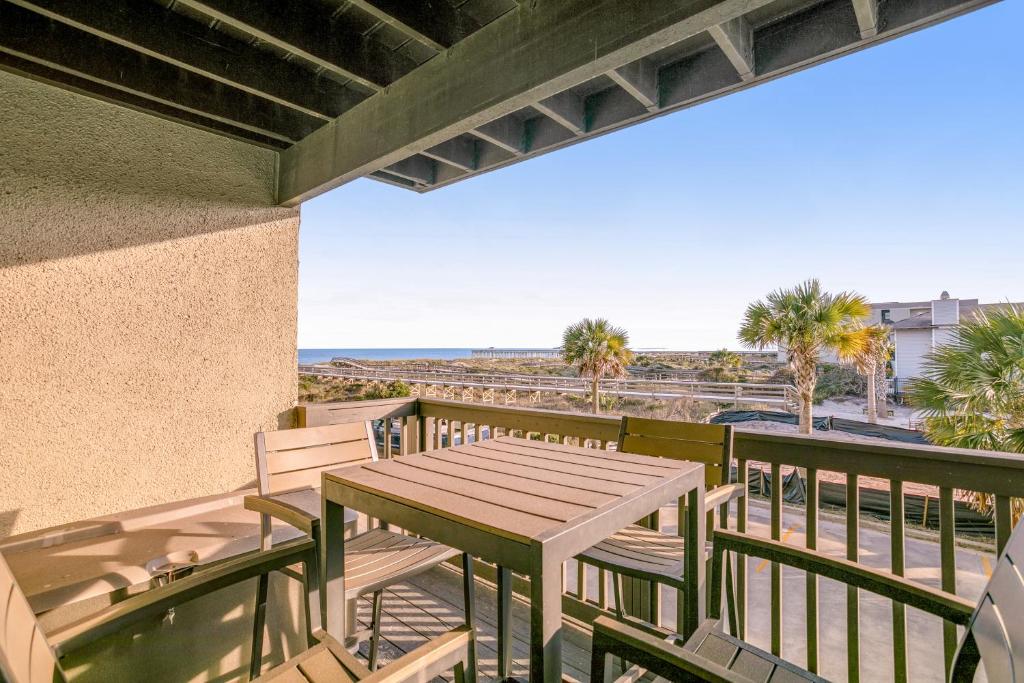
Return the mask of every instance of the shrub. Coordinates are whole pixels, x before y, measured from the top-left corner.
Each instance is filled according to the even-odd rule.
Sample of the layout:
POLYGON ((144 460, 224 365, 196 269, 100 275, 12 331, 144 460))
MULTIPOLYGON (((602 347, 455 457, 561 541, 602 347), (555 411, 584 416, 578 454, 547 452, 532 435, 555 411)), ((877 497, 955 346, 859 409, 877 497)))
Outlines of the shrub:
POLYGON ((395 398, 407 397, 411 395, 411 388, 407 383, 400 381, 385 382, 372 382, 368 385, 363 393, 362 397, 367 400, 371 400, 395 398))
POLYGON ((820 368, 816 387, 814 393, 814 403, 818 404, 828 399, 846 396, 864 396, 866 391, 866 380, 854 368, 840 365, 825 365, 820 368))

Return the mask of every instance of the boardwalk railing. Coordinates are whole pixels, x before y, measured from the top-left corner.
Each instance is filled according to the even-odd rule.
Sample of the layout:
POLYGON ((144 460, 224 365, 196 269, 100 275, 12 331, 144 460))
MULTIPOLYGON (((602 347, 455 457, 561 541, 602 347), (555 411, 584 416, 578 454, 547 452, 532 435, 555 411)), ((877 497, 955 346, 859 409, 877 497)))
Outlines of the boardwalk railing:
MULTIPOLYGON (((770 537, 782 541, 783 468, 806 470, 805 547, 817 550, 819 538, 819 471, 846 474, 845 558, 861 563, 859 479, 866 476, 887 481, 890 492, 890 569, 896 575, 906 574, 904 485, 912 483, 938 487, 940 520, 938 555, 940 589, 957 593, 957 571, 955 549, 954 498, 962 491, 992 494, 997 548, 1001 552, 1011 533, 1011 498, 1024 497, 1024 458, 1001 453, 901 444, 856 442, 816 436, 736 431, 733 441, 739 481, 745 481, 752 462, 770 467, 770 537)), ((448 443, 461 443, 508 434, 575 444, 587 447, 613 449, 619 426, 619 418, 423 399, 390 400, 304 406, 299 409, 299 424, 312 425, 341 421, 382 420, 401 436, 398 449, 392 449, 389 439, 382 456, 433 449, 448 443)), ((597 595, 588 595, 588 570, 581 565, 566 579, 565 612, 587 621, 608 607, 607 581, 602 574, 596 583, 597 595)), ((819 578, 807 574, 805 588, 806 662, 807 669, 819 672, 823 653, 819 643, 819 578)), ((857 589, 847 589, 846 666, 849 680, 859 680, 861 658, 860 603, 857 589)), ((906 609, 900 604, 891 605, 893 675, 896 681, 909 681, 906 609)), ((783 655, 783 597, 781 568, 772 564, 770 576, 770 626, 767 640, 773 653, 783 655)), ((736 563, 738 628, 741 635, 747 635, 748 578, 745 561, 736 563)), ((942 647, 948 671, 957 643, 956 626, 943 623, 942 647)), ((747 533, 749 522, 747 498, 739 498, 735 512, 735 530, 747 533)))
MULTIPOLYGON (((544 375, 451 372, 440 370, 421 370, 402 368, 335 367, 318 365, 298 365, 298 372, 302 374, 358 380, 383 381, 401 381, 412 384, 439 387, 509 390, 585 395, 591 391, 590 380, 585 378, 544 375)), ((665 379, 626 378, 600 380, 600 392, 626 398, 646 398, 667 400, 686 399, 737 405, 768 405, 786 408, 794 407, 797 402, 796 389, 790 385, 761 383, 708 382, 665 379)))

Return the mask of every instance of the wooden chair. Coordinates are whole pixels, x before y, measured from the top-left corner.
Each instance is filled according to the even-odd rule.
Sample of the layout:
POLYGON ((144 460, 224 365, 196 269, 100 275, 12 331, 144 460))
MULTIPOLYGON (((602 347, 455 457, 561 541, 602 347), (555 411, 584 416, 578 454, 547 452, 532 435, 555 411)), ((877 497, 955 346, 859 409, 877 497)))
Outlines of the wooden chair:
MULTIPOLYGON (((727 523, 729 501, 746 494, 746 486, 744 482, 733 484, 729 482, 732 451, 732 426, 647 419, 626 416, 621 419, 618 451, 705 463, 705 483, 708 493, 705 498, 709 544, 713 537, 714 510, 719 507, 721 526, 727 523)), ((615 610, 621 618, 623 610, 622 601, 621 575, 671 586, 681 591, 685 588, 683 539, 677 535, 664 534, 658 530, 658 520, 655 514, 648 523, 631 525, 580 554, 577 559, 612 572, 615 610)))
POLYGON ((729 634, 721 621, 723 565, 728 562, 727 552, 765 559, 820 575, 927 612, 966 629, 955 655, 950 681, 973 682, 979 662, 983 662, 988 681, 1024 681, 1024 524, 1017 526, 977 604, 965 599, 880 570, 783 543, 729 531, 717 531, 714 541, 710 618, 680 646, 682 638, 636 620, 618 622, 602 616, 595 621, 592 655, 592 682, 608 681, 612 654, 672 681, 822 681, 819 677, 735 637, 736 618, 731 584, 725 582, 729 600, 729 634))
MULTIPOLYGON (((261 547, 265 550, 272 546, 271 528, 272 518, 277 518, 308 534, 319 547, 322 539, 320 526, 321 504, 320 489, 322 472, 329 470, 378 460, 376 443, 370 422, 350 423, 257 433, 254 438, 259 496, 245 496, 245 507, 261 514, 261 547)), ((346 541, 345 564, 346 602, 353 604, 362 595, 373 594, 373 616, 370 632, 370 669, 376 669, 380 635, 379 627, 383 590, 460 554, 458 550, 431 541, 394 532, 382 527, 370 529, 346 541)), ((358 512, 346 509, 346 535, 355 529, 358 512)), ((264 622, 261 614, 257 614, 256 635, 262 635, 264 622)), ((321 622, 326 619, 327 606, 321 594, 321 622)), ((319 581, 319 567, 312 567, 310 581, 319 581)), ((260 581, 260 596, 266 592, 266 579, 260 581)), ((349 609, 345 606, 331 607, 338 609, 349 609)))
MULTIPOLYGON (((98 639, 145 620, 165 614, 167 610, 218 590, 299 563, 310 566, 316 563, 316 547, 312 540, 304 539, 219 564, 163 586, 132 597, 49 634, 44 634, 5 560, 0 555, 0 679, 8 683, 54 683, 68 680, 58 661, 60 657, 98 639)), ((464 683, 474 664, 470 659, 472 632, 468 626, 458 627, 374 673, 320 629, 318 587, 306 584, 306 620, 309 649, 268 672, 257 680, 284 683, 356 682, 379 683, 419 683, 454 668, 457 683, 464 683)), ((262 648, 262 640, 253 643, 254 649, 262 648)))

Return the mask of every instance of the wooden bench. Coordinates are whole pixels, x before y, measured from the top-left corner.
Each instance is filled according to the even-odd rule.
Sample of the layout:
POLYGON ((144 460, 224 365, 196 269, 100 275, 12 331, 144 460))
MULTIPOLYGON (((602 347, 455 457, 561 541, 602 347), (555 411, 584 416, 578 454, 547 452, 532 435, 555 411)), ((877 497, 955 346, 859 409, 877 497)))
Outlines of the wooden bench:
POLYGON ((610 656, 615 656, 672 681, 719 681, 736 682, 821 681, 819 677, 735 637, 736 617, 731 584, 727 583, 730 634, 721 619, 723 568, 728 561, 727 553, 756 557, 820 575, 927 612, 966 629, 954 657, 950 681, 973 682, 979 662, 983 662, 988 681, 1024 681, 1024 533, 1019 524, 1009 541, 977 605, 955 595, 864 565, 775 541, 728 531, 717 531, 714 541, 710 618, 686 640, 636 620, 615 621, 604 616, 595 620, 592 656, 592 681, 598 683, 611 679, 610 656))

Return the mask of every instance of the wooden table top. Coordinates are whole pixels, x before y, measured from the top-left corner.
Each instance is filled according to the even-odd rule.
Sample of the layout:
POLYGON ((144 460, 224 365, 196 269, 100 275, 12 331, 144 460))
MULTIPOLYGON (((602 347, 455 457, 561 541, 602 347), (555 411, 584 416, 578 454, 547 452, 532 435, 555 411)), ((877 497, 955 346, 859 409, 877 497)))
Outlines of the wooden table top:
POLYGON ((612 452, 509 437, 493 439, 326 472, 325 477, 343 485, 473 527, 519 543, 544 542, 601 516, 604 512, 626 501, 672 491, 677 496, 681 486, 703 485, 702 465, 690 462, 612 452))

